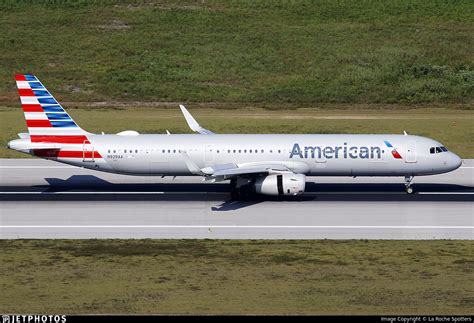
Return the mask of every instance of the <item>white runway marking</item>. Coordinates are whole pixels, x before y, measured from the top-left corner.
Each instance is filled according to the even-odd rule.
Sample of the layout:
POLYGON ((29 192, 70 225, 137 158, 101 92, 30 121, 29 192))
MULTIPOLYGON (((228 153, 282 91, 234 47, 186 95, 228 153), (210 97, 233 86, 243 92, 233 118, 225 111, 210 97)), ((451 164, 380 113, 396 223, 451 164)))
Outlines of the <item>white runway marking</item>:
POLYGON ((474 192, 419 192, 415 194, 426 195, 449 195, 453 194, 462 195, 473 195, 474 193, 474 192))
MULTIPOLYGON (((167 192, 161 191, 157 192, 149 191, 142 191, 144 192, 136 191, 79 191, 75 192, 65 191, 66 192, 59 191, 55 191, 47 192, 49 191, 39 192, 17 191, 8 191, 4 192, 0 192, 0 194, 11 195, 18 194, 41 195, 51 195, 72 194, 83 195, 98 194, 102 195, 107 194, 128 195, 147 194, 195 194, 229 194, 229 192, 181 192, 171 191, 167 192)), ((365 195, 369 194, 374 195, 386 195, 390 194, 395 195, 408 195, 404 192, 372 192, 366 191, 368 192, 308 192, 307 196, 308 195, 313 195, 317 194, 324 195, 365 195)), ((474 195, 474 192, 419 192, 412 195, 474 195)))
POLYGON ((59 168, 57 169, 68 168, 76 168, 78 167, 70 166, 0 166, 0 168, 13 169, 52 169, 59 168))
POLYGON ((410 195, 405 192, 403 178, 392 177, 376 178, 368 177, 348 178, 308 176, 308 190, 300 199, 288 200, 260 199, 238 202, 229 202, 229 193, 224 185, 203 184, 200 177, 179 177, 174 180, 169 177, 162 179, 143 176, 132 177, 92 171, 67 165, 41 160, 0 159, 0 239, 215 239, 393 239, 397 240, 442 239, 460 239, 474 241, 474 160, 464 160, 461 168, 448 174, 415 177, 416 194, 410 195))
POLYGON ((474 226, 348 226, 344 225, 334 226, 295 225, 237 225, 2 225, 0 228, 78 228, 88 228, 86 229, 95 228, 164 228, 171 229, 169 228, 182 229, 188 228, 197 229, 201 228, 228 229, 306 229, 304 228, 313 229, 474 229, 474 226))
MULTIPOLYGON (((120 191, 116 192, 110 191, 112 192, 104 191, 98 191, 84 192, 80 191, 76 192, 20 192, 12 192, 8 191, 10 192, 0 192, 0 194, 10 194, 8 195, 17 194, 42 195, 49 195, 72 194, 85 195, 90 194, 120 194, 124 195, 133 194, 164 194, 166 193, 162 191, 160 192, 152 192, 146 191, 148 192, 128 191, 120 191)), ((175 192, 173 193, 180 194, 203 194, 205 193, 195 192, 175 192)))

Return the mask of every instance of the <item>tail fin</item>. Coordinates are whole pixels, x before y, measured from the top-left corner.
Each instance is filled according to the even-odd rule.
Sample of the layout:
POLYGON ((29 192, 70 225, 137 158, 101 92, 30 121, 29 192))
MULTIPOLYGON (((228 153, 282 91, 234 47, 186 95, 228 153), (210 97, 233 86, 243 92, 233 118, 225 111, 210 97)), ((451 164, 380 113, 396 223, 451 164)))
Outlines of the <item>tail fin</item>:
POLYGON ((79 127, 57 101, 36 77, 30 74, 17 74, 15 77, 30 137, 32 142, 79 143, 84 143, 87 139, 86 135, 89 134, 79 127))

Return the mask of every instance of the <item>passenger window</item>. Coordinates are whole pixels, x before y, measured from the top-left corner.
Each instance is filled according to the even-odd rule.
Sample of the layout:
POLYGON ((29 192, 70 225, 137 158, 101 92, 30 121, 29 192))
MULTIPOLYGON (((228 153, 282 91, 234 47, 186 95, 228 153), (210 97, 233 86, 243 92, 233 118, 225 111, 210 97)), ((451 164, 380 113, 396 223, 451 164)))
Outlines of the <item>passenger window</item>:
POLYGON ((261 153, 264 153, 264 150, 262 148, 261 153))
POLYGON ((109 153, 112 151, 108 150, 108 154, 109 153))
POLYGON ((432 147, 430 149, 430 154, 434 154, 435 153, 435 149, 436 148, 432 147))
POLYGON ((135 150, 135 153, 138 153, 138 150, 135 150))
POLYGON ((233 153, 236 153, 236 150, 233 150, 233 153))

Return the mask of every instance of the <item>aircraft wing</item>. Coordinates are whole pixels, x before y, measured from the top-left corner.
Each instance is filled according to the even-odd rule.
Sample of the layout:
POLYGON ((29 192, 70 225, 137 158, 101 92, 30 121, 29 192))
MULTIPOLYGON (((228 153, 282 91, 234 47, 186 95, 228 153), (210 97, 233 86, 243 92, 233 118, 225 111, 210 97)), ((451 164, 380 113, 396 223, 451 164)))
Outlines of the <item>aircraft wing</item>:
POLYGON ((239 175, 250 174, 267 173, 275 171, 292 171, 289 167, 283 164, 277 163, 273 163, 254 165, 237 165, 232 163, 226 164, 215 164, 211 166, 203 168, 199 168, 197 164, 188 156, 186 152, 182 151, 181 153, 184 160, 188 168, 192 174, 204 176, 211 180, 223 180, 227 178, 239 175))
POLYGON ((217 170, 212 173, 212 176, 218 177, 222 176, 226 176, 226 177, 238 175, 249 174, 268 173, 274 171, 288 171, 289 169, 283 165, 279 164, 267 164, 269 165, 248 166, 244 166, 225 169, 221 170, 217 170))
POLYGON ((189 127, 195 132, 197 132, 201 134, 210 135, 215 134, 211 131, 201 127, 199 124, 192 116, 185 107, 184 105, 179 105, 180 108, 187 122, 189 127))

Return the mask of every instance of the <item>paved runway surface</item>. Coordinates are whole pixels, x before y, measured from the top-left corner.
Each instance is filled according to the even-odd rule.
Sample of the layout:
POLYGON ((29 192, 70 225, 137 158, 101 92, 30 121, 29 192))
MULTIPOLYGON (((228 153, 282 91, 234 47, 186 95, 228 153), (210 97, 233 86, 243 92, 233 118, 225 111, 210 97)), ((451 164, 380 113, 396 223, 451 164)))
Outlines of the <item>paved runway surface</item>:
POLYGON ((165 178, 124 176, 90 171, 61 164, 37 159, 0 159, 0 238, 210 238, 241 239, 474 239, 474 160, 465 160, 462 168, 448 174, 415 178, 414 187, 420 193, 408 196, 404 191, 403 178, 354 178, 314 177, 308 178, 307 193, 301 197, 283 199, 263 197, 247 201, 235 202, 230 201, 228 184, 206 184, 196 177, 165 178))

